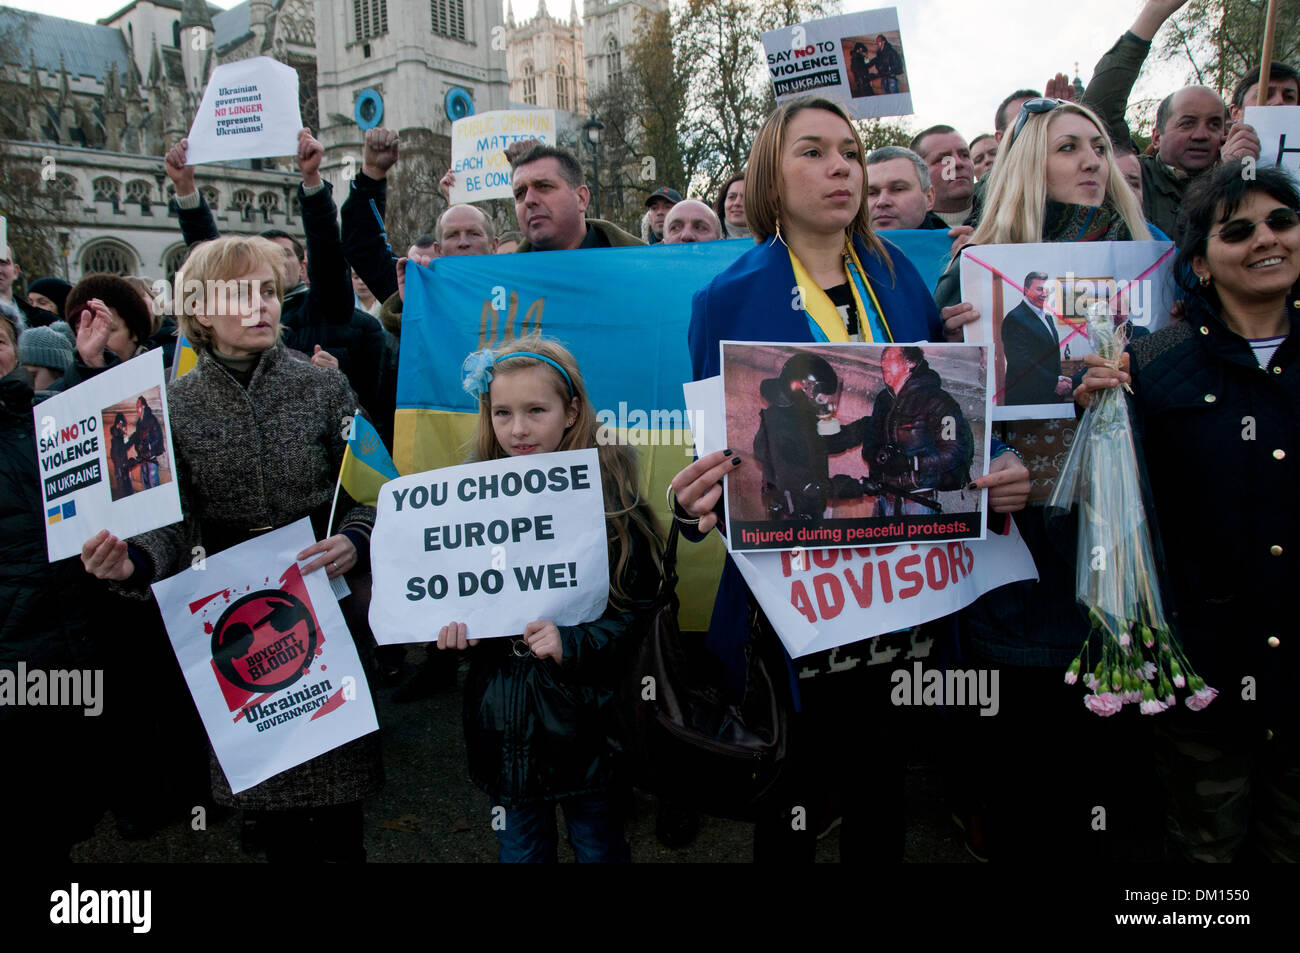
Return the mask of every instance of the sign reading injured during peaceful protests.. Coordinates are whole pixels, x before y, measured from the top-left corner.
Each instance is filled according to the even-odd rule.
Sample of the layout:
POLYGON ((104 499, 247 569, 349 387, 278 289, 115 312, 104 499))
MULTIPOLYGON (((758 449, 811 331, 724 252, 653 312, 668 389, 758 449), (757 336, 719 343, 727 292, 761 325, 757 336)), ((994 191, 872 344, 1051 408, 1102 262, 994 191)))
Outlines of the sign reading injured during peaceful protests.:
POLYGON ((1296 178, 1300 180, 1300 106, 1252 106, 1245 109, 1244 122, 1254 128, 1260 140, 1260 155, 1258 164, 1264 167, 1279 166, 1287 170, 1296 178))
MULTIPOLYGON (((1006 537, 990 532, 983 540, 914 543, 896 546, 820 549, 805 548, 784 552, 732 552, 732 557, 792 658, 912 627, 957 611, 992 589, 1020 580, 1038 578, 1034 563, 1013 522, 1006 537)), ((686 402, 695 419, 711 423, 696 431, 696 447, 701 457, 727 446, 722 427, 711 422, 723 419, 721 376, 685 386, 686 402)))
POLYGON ((294 555, 315 542, 309 519, 303 519, 206 558, 152 587, 171 642, 217 757, 233 792, 237 793, 379 728, 364 670, 323 568, 304 575, 294 555))
POLYGON ((823 96, 842 103, 851 116, 861 119, 911 114, 913 109, 896 8, 892 7, 817 20, 765 32, 762 37, 767 59, 767 68, 778 103, 805 95, 823 96))
POLYGON ((1097 242, 969 246, 963 250, 960 267, 961 300, 977 307, 982 320, 964 326, 965 341, 993 342, 994 397, 993 420, 1074 419, 1074 376, 1084 369, 1084 357, 1093 351, 1085 326, 1090 308, 1102 304, 1132 339, 1155 331, 1167 323, 1174 296, 1172 275, 1173 243, 1155 241, 1097 242))
POLYGON ((473 115, 455 121, 452 125, 452 170, 457 177, 450 194, 451 203, 464 203, 511 198, 511 168, 503 150, 521 140, 536 139, 545 144, 554 145, 556 140, 556 112, 552 110, 497 110, 473 115))
POLYGON ((299 79, 295 69, 268 57, 254 57, 218 66, 212 73, 189 133, 187 159, 190 164, 294 155, 298 152, 298 135, 302 122, 299 106, 299 79))
POLYGON ((723 341, 720 349, 725 395, 726 446, 736 450, 742 462, 725 476, 728 545, 732 552, 983 538, 985 491, 967 489, 972 480, 988 471, 990 427, 988 410, 989 378, 986 347, 964 344, 885 345, 868 343, 805 345, 723 341))
POLYGON ((117 366, 34 407, 33 412, 50 562, 81 554, 83 542, 104 528, 122 539, 179 521, 182 515, 176 482, 161 351, 154 351, 117 366))
POLYGON ((442 625, 464 621, 471 639, 521 634, 528 622, 542 619, 567 626, 597 619, 603 613, 608 597, 609 573, 601 475, 596 449, 514 457, 428 471, 387 482, 380 493, 371 544, 373 587, 369 619, 377 641, 384 645, 435 640, 442 625))

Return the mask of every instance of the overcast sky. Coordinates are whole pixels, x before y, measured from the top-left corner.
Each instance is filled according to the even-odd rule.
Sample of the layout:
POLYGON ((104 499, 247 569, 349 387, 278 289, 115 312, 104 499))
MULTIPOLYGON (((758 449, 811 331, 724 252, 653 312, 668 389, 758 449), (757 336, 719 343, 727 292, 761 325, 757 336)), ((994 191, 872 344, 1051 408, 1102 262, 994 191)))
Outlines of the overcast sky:
MULTIPOLYGON (((1045 0, 902 0, 897 5, 915 112, 910 120, 916 130, 942 121, 955 126, 968 138, 992 130, 993 110, 1006 94, 1021 86, 1041 89, 1048 77, 1061 70, 1073 77, 1076 61, 1085 86, 1098 58, 1132 22, 1143 0, 1091 0, 1077 4, 1058 4, 1045 0)), ((60 0, 55 9, 60 16, 91 22, 120 10, 126 0, 60 0)), ((1135 96, 1160 96, 1182 84, 1179 71, 1164 64, 1150 64, 1135 92, 1135 96)), ((7 0, 4 5, 51 14, 50 0, 7 0)), ((518 21, 535 15, 538 0, 511 0, 518 21)), ((886 6, 878 0, 842 0, 844 13, 886 6)), ((570 0, 549 0, 551 15, 568 18, 570 0)), ((215 0, 214 6, 230 8, 230 0, 215 0)))

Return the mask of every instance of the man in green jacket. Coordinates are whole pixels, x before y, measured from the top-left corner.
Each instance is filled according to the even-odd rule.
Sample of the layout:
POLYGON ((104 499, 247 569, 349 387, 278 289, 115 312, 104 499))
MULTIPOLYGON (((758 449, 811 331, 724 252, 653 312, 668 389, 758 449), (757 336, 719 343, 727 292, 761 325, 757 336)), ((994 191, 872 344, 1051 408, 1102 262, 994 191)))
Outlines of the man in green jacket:
POLYGON ((517 218, 524 237, 516 252, 564 250, 580 248, 616 247, 643 245, 640 240, 608 222, 585 217, 591 194, 584 182, 581 165, 567 150, 538 143, 515 157, 512 163, 512 184, 517 218))

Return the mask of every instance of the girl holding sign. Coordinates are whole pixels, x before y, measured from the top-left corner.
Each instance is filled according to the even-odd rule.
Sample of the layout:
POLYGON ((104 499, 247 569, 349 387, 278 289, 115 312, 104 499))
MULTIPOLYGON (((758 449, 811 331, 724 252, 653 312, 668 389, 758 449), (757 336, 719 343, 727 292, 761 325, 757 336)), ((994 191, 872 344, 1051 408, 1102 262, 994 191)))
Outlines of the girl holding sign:
POLYGON ((651 510, 640 498, 635 455, 628 447, 597 443, 597 418, 572 355, 557 343, 534 336, 512 341, 497 352, 479 351, 465 360, 465 388, 481 402, 471 457, 483 460, 598 447, 609 543, 610 591, 605 614, 591 622, 567 627, 537 619, 516 638, 470 640, 464 623, 450 623, 439 630, 438 649, 475 647, 465 691, 464 721, 471 777, 506 811, 493 817, 502 862, 554 862, 557 858, 556 802, 564 812, 569 841, 579 862, 629 862, 608 737, 613 699, 630 633, 651 605, 659 585, 660 535, 651 510))

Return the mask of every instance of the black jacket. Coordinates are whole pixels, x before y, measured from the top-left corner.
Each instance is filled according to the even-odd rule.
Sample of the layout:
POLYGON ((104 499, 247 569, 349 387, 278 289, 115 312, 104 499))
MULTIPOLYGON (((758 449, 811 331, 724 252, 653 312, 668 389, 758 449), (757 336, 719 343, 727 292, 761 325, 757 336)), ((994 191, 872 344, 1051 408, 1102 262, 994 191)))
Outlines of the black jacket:
POLYGON ((377 300, 386 301, 398 290, 395 268, 398 258, 389 246, 384 219, 386 208, 386 180, 375 180, 359 172, 350 184, 348 197, 343 204, 341 212, 343 255, 377 300))
POLYGON ((925 489, 956 490, 969 483, 969 470, 974 454, 973 435, 957 401, 944 391, 940 376, 924 361, 915 367, 897 395, 887 386, 877 395, 870 415, 852 423, 837 435, 826 438, 830 453, 837 453, 861 444, 863 458, 871 469, 871 476, 898 490, 925 489), (906 465, 881 473, 876 461, 881 453, 904 457, 906 465), (945 436, 946 418, 952 418, 953 427, 950 438, 945 436))
POLYGON ((558 627, 563 647, 563 663, 532 656, 524 646, 522 658, 514 654, 515 637, 488 639, 470 650, 471 665, 464 691, 464 721, 470 775, 474 782, 490 794, 496 803, 511 807, 608 790, 616 771, 611 737, 616 734, 613 695, 657 592, 659 579, 649 547, 634 535, 634 550, 628 567, 626 588, 637 600, 624 612, 608 606, 600 619, 579 625, 558 627))
POLYGON ((1300 285, 1289 297, 1291 332, 1266 369, 1260 368, 1246 341, 1230 331, 1199 295, 1189 300, 1186 319, 1131 344, 1132 401, 1167 566, 1165 577, 1188 660, 1220 695, 1198 718, 1244 716, 1290 733, 1293 742, 1300 719, 1293 699, 1300 653, 1294 621, 1294 591, 1300 572, 1300 306, 1300 285), (1247 684, 1254 684, 1255 701, 1243 700, 1247 684))
MULTIPOLYGON (((383 400, 382 371, 385 361, 386 338, 377 320, 354 307, 354 294, 340 240, 336 206, 333 201, 331 187, 327 181, 323 189, 307 197, 300 184, 298 194, 306 237, 309 288, 287 290, 281 310, 285 346, 311 356, 316 344, 335 357, 362 405, 377 422, 390 422, 395 408, 383 400)), ((187 245, 220 237, 211 212, 201 194, 198 209, 178 209, 182 234, 187 245)))

